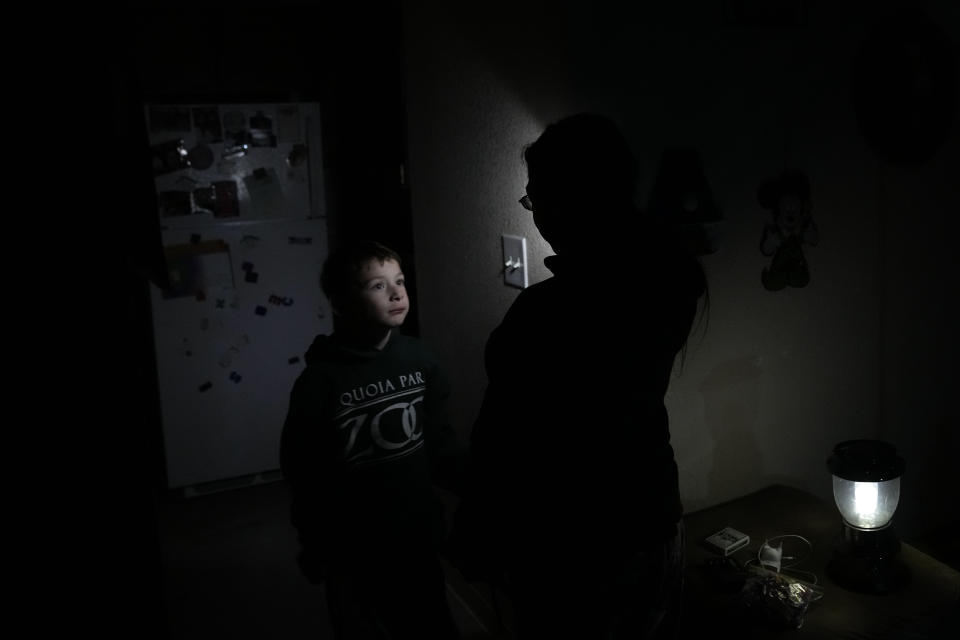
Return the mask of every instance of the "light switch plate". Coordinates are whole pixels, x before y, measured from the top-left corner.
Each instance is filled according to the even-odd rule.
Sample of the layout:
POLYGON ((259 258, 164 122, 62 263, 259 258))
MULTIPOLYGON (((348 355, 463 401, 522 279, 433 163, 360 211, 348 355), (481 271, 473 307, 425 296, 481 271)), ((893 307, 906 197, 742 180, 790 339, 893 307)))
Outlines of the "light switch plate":
POLYGON ((509 235, 502 235, 504 284, 522 289, 528 286, 526 247, 526 242, 524 237, 509 235))

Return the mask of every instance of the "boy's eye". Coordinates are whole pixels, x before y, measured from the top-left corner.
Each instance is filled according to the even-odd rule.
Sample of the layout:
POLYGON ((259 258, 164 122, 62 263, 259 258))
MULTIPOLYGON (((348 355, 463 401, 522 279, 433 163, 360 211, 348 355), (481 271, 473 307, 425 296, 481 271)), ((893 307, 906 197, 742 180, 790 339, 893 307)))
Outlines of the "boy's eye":
POLYGON ((385 283, 381 282, 376 282, 378 283, 373 284, 373 289, 381 289, 385 288, 385 283))
POLYGON ((405 280, 403 279, 399 279, 396 283, 397 286, 404 286, 405 284, 405 280))

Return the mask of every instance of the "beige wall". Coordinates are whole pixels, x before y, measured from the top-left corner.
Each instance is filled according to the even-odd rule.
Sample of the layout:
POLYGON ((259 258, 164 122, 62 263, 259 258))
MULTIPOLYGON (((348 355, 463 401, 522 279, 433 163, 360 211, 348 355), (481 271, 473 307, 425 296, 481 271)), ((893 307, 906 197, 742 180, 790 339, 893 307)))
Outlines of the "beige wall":
MULTIPOLYGON (((777 480, 831 498, 825 460, 834 442, 853 437, 888 437, 906 451, 909 469, 947 443, 958 423, 942 378, 953 375, 945 343, 957 347, 942 303, 932 296, 956 289, 943 256, 929 256, 929 231, 920 231, 908 213, 922 201, 924 216, 947 221, 945 210, 960 211, 946 165, 956 159, 956 126, 947 148, 928 167, 906 170, 885 166, 862 141, 849 97, 850 62, 865 29, 854 14, 811 15, 805 29, 778 31, 725 28, 716 2, 683 2, 668 14, 618 15, 596 9, 565 9, 552 18, 532 3, 484 3, 483 9, 451 8, 450 3, 413 2, 404 11, 408 152, 422 337, 436 347, 452 375, 457 425, 466 436, 480 403, 485 382, 482 358, 484 342, 518 292, 501 284, 500 234, 525 235, 533 283, 549 276, 541 261, 551 252, 518 202, 526 177, 519 153, 550 121, 583 108, 603 111, 619 120, 642 164, 638 203, 645 203, 663 147, 696 146, 725 219, 719 226, 719 251, 704 258, 711 291, 709 325, 692 337, 682 371, 678 368, 667 398, 686 508, 706 507, 777 480), (769 261, 758 250, 765 213, 754 198, 758 184, 789 164, 811 176, 814 217, 822 234, 819 246, 806 249, 813 279, 807 288, 768 292, 760 285, 760 271, 769 261), (934 326, 917 351, 908 336, 934 326), (894 276, 900 262, 912 267, 894 276), (917 317, 906 306, 920 306, 917 317)), ((904 496, 916 501, 906 510, 922 518, 938 517, 935 502, 919 499, 936 479, 930 471, 905 477, 904 496)))

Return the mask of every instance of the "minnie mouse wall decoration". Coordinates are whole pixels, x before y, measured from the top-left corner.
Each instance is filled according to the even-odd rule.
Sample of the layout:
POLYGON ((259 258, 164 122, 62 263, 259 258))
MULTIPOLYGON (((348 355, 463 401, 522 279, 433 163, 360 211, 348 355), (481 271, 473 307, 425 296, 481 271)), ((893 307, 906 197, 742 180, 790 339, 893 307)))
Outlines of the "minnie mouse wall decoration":
POLYGON ((770 212, 770 218, 764 228, 760 246, 761 254, 772 258, 770 265, 763 269, 761 276, 762 284, 767 290, 776 291, 788 286, 803 287, 809 283, 810 277, 808 265, 803 250, 803 245, 816 246, 819 241, 819 233, 811 215, 810 185, 807 176, 801 170, 787 169, 778 177, 767 180, 758 188, 758 199, 761 205, 770 212))

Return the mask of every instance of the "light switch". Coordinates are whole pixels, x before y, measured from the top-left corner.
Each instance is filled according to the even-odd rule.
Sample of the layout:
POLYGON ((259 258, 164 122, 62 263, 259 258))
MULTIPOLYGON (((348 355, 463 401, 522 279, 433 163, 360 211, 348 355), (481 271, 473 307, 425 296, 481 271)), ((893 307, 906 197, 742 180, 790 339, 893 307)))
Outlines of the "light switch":
POLYGON ((502 235, 504 284, 522 289, 528 287, 526 249, 526 242, 524 237, 509 235, 502 235))

